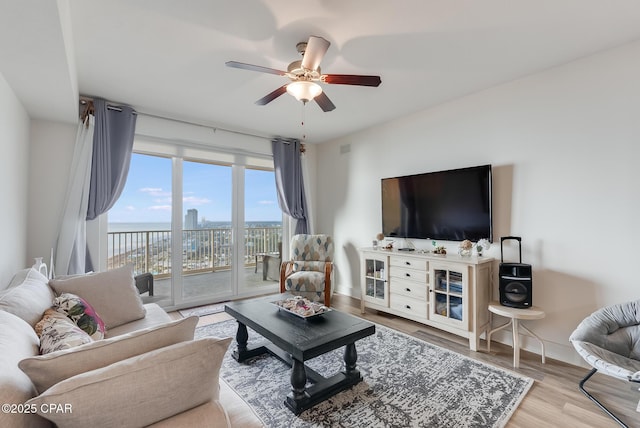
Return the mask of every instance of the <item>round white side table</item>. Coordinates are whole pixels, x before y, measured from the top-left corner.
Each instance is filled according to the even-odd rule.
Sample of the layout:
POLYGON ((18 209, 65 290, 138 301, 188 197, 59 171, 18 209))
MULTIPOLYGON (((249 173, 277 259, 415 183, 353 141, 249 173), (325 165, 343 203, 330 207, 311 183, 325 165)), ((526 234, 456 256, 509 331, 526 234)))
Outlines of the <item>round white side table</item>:
POLYGON ((520 327, 534 337, 540 342, 542 351, 542 363, 545 364, 545 355, 544 344, 541 338, 520 323, 520 320, 533 320, 545 318, 545 313, 541 308, 533 306, 525 309, 514 308, 505 306, 496 301, 491 301, 488 308, 490 312, 510 319, 509 322, 490 331, 487 335, 487 351, 490 352, 491 338, 492 334, 509 326, 512 325, 513 343, 513 350, 514 354, 513 361, 514 368, 519 368, 520 353, 519 336, 519 329, 520 327))

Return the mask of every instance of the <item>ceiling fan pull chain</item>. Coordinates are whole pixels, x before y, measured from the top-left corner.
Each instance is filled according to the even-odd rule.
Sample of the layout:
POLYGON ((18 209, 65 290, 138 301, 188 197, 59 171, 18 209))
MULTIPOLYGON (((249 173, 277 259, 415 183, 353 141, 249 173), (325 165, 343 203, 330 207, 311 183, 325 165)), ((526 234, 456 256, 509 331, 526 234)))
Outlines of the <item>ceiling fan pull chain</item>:
POLYGON ((303 103, 302 105, 301 116, 302 137, 302 142, 303 144, 306 140, 305 127, 305 108, 307 103, 303 103))

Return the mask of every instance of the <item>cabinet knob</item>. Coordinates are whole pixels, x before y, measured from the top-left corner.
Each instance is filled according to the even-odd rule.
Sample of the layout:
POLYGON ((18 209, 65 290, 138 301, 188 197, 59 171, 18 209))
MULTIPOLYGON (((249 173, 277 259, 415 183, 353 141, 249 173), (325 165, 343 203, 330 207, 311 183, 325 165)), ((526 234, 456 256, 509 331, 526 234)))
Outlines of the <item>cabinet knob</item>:
POLYGON ((405 288, 405 291, 410 292, 411 292, 411 289, 409 288, 405 288))
POLYGON ((411 264, 411 262, 407 261, 405 261, 405 265, 410 266, 411 264))
POLYGON ((409 305, 405 305, 406 310, 407 309, 411 309, 411 306, 409 305))
POLYGON ((407 277, 410 277, 412 275, 408 273, 405 273, 406 278, 407 277))

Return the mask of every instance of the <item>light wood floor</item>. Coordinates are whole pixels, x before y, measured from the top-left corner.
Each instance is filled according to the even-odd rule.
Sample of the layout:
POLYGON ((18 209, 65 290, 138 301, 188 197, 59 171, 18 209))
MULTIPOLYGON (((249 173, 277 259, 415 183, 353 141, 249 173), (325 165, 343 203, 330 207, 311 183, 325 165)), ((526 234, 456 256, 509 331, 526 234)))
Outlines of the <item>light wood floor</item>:
MULTIPOLYGON (((491 353, 486 353, 486 342, 481 341, 481 351, 475 352, 468 350, 468 341, 460 337, 402 318, 368 309, 365 315, 360 314, 360 301, 347 296, 335 294, 332 298, 332 307, 386 326, 475 359, 520 373, 535 380, 534 384, 508 423, 507 428, 570 427, 615 427, 619 426, 579 391, 578 383, 590 370, 547 358, 545 365, 540 362, 540 355, 522 351, 520 369, 513 369, 512 348, 492 341, 491 353)), ((640 427, 640 413, 635 411, 640 399, 640 392, 630 384, 598 373, 587 382, 586 388, 597 397, 630 427, 640 427)), ((226 319, 227 315, 223 313, 200 318, 201 325, 226 319)), ((178 312, 171 314, 174 318, 178 312)))

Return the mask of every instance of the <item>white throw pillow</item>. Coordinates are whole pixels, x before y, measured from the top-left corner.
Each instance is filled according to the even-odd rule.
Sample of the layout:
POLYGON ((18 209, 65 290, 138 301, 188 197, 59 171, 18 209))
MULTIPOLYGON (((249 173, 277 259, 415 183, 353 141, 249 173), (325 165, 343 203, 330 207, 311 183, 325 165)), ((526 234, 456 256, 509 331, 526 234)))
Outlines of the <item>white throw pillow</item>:
POLYGON ((108 329, 136 320, 143 318, 146 313, 143 303, 136 288, 132 264, 120 268, 98 273, 90 274, 63 279, 54 279, 49 282, 50 286, 55 290, 57 294, 70 293, 77 295, 86 300, 100 316, 108 329))
MULTIPOLYGON (((17 316, 4 311, 0 311, 0 404, 16 404, 23 403, 34 396, 34 388, 28 377, 17 368, 18 362, 24 358, 38 354, 39 340, 32 326, 17 316)), ((28 413, 10 413, 0 412, 0 427, 31 427, 44 426, 44 424, 38 425, 39 417, 28 413)))
POLYGON ((33 327, 42 317, 45 310, 51 307, 55 295, 48 285, 48 279, 33 268, 26 270, 26 276, 24 270, 17 274, 15 278, 22 279, 20 283, 12 281, 13 286, 0 292, 0 309, 13 314, 19 317, 28 323, 33 327))
POLYGON ((212 400, 218 399, 220 366, 231 339, 204 338, 199 340, 179 343, 115 363, 103 368, 80 374, 56 384, 40 395, 27 401, 27 405, 34 405, 39 415, 52 421, 60 427, 70 428, 132 426, 146 426, 212 400), (57 412, 48 412, 49 406, 60 406, 63 402, 66 407, 57 412))
POLYGON ((35 269, 30 267, 31 268, 26 268, 19 271, 15 273, 8 286, 5 287, 6 289, 18 286, 19 285, 24 282, 30 271, 32 270, 38 272, 35 269))
POLYGON ((28 375, 38 391, 41 392, 61 381, 82 373, 97 369, 125 359, 181 342, 193 340, 195 328, 199 318, 194 316, 169 322, 165 324, 136 331, 107 339, 96 341, 71 349, 23 359, 19 364, 20 369, 28 375))

